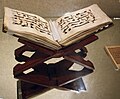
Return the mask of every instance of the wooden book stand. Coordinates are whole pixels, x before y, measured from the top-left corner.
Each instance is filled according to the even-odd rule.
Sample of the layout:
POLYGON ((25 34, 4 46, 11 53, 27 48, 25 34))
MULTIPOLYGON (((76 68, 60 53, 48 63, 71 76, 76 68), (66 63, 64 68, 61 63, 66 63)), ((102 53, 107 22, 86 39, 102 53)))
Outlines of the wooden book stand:
POLYGON ((14 75, 15 78, 19 79, 18 84, 19 85, 21 85, 22 99, 27 99, 27 98, 37 94, 38 93, 42 93, 47 91, 53 88, 56 88, 64 90, 71 90, 80 91, 81 85, 84 86, 84 84, 82 78, 84 76, 89 74, 93 72, 94 68, 93 63, 88 60, 84 60, 87 54, 87 49, 84 47, 88 44, 98 39, 98 37, 94 35, 91 35, 91 36, 82 40, 81 41, 67 47, 63 48, 59 50, 51 50, 35 44, 29 41, 24 40, 20 38, 19 37, 19 42, 24 44, 23 46, 15 50, 15 57, 18 62, 26 62, 23 64, 18 64, 15 66, 13 71, 14 75), (82 70, 78 71, 73 70, 69 70, 69 68, 75 63, 79 64, 84 67, 83 68, 82 70), (53 63, 47 64, 44 62, 52 58, 60 58, 58 57, 63 57, 64 59, 56 63, 53 63), (22 54, 26 51, 34 52, 34 54, 30 57, 28 57, 22 54), (26 74, 23 72, 31 68, 35 71, 30 72, 26 74), (81 52, 77 53, 74 51, 78 49, 80 49, 80 51, 81 52))

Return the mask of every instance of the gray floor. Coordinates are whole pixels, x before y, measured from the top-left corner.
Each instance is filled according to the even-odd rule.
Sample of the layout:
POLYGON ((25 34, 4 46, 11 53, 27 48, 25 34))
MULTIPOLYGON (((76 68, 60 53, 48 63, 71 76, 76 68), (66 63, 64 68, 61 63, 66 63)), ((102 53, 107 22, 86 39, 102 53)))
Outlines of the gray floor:
MULTIPOLYGON (((55 89, 52 90, 36 97, 30 99, 33 99, 77 99, 120 99, 120 93, 119 95, 120 89, 120 71, 116 71, 114 68, 114 66, 115 66, 107 55, 104 50, 104 47, 107 45, 120 45, 120 20, 114 20, 114 26, 106 30, 101 32, 102 33, 97 34, 99 38, 98 40, 92 43, 87 46, 88 50, 88 55, 87 59, 89 59, 93 62, 95 67, 95 71, 91 74, 87 76, 86 75, 83 79, 87 88, 87 90, 86 92, 76 93, 69 91, 63 91, 55 89)), ((12 70, 15 65, 17 63, 14 58, 14 50, 21 45, 17 42, 17 39, 4 33, 0 32, 0 97, 3 97, 3 99, 16 99, 16 81, 13 77, 12 70)), ((74 64, 75 67, 73 68, 77 68, 80 67, 76 64, 74 64)), ((0 28, 2 24, 2 19, 0 22, 0 28)))

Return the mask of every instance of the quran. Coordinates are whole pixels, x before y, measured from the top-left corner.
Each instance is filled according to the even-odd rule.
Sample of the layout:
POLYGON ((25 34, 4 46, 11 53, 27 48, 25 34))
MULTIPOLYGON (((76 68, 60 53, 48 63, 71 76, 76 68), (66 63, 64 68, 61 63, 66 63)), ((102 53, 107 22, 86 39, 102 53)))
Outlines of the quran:
POLYGON ((115 69, 118 70, 120 69, 120 45, 116 46, 105 46, 105 50, 110 57, 113 62, 115 65, 116 66, 115 69))
POLYGON ((99 8, 97 4, 94 4, 90 6, 76 11, 67 13, 62 16, 54 21, 50 20, 51 21, 47 21, 43 18, 37 15, 21 11, 13 9, 7 7, 3 8, 5 9, 4 13, 3 32, 10 34, 14 36, 21 37, 25 39, 33 42, 44 47, 54 50, 58 50, 65 47, 75 43, 81 40, 86 37, 95 33, 99 32, 99 30, 103 30, 105 28, 109 27, 109 26, 112 22, 112 20, 99 8))

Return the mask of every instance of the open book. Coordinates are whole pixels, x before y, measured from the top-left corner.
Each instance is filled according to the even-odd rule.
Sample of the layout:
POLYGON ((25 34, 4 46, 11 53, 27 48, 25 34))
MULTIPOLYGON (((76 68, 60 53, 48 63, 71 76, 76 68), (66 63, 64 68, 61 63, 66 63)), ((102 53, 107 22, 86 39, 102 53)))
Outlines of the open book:
POLYGON ((88 36, 99 31, 100 30, 108 27, 112 22, 112 20, 95 4, 92 5, 83 9, 78 10, 73 12, 67 13, 61 17, 54 21, 51 21, 51 20, 48 22, 43 18, 37 15, 21 11, 13 9, 6 7, 5 8, 4 20, 3 27, 3 31, 8 33, 14 35, 25 38, 26 39, 35 42, 35 43, 53 50, 57 50, 75 43, 79 41, 87 36, 88 36))

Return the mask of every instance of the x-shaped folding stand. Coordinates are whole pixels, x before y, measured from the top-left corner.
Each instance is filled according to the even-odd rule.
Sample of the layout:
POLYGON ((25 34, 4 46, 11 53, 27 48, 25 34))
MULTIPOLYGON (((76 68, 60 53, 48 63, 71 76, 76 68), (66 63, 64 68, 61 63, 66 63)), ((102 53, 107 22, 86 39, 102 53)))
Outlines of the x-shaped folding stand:
MULTIPOLYGON (((15 50, 15 57, 18 62, 26 62, 23 64, 17 64, 14 68, 13 73, 14 71, 14 77, 18 79, 19 79, 18 84, 20 86, 21 86, 19 90, 18 89, 18 94, 20 94, 22 93, 21 97, 22 97, 21 99, 27 99, 27 98, 35 95, 38 93, 42 93, 54 88, 65 90, 72 90, 79 91, 81 87, 84 83, 83 82, 82 77, 89 74, 93 72, 94 68, 93 63, 88 60, 84 60, 87 54, 87 50, 85 47, 85 46, 94 41, 98 39, 98 37, 94 35, 91 35, 91 36, 84 39, 72 45, 66 47, 59 50, 51 50, 35 44, 35 43, 19 38, 19 40, 18 41, 24 44, 23 46, 15 50), (84 67, 83 68, 83 69, 79 71, 72 70, 68 69, 75 63, 79 64, 84 67), (47 64, 44 62, 52 58, 60 58, 58 57, 63 57, 64 59, 58 62, 54 63, 47 64), (26 51, 34 52, 34 54, 30 57, 28 57, 22 54, 26 51), (26 74, 23 72, 31 68, 35 71, 30 72, 26 74), (74 51, 78 49, 80 49, 80 51, 81 52, 77 53, 74 51)), ((20 99, 20 97, 18 98, 19 99, 20 99)))

